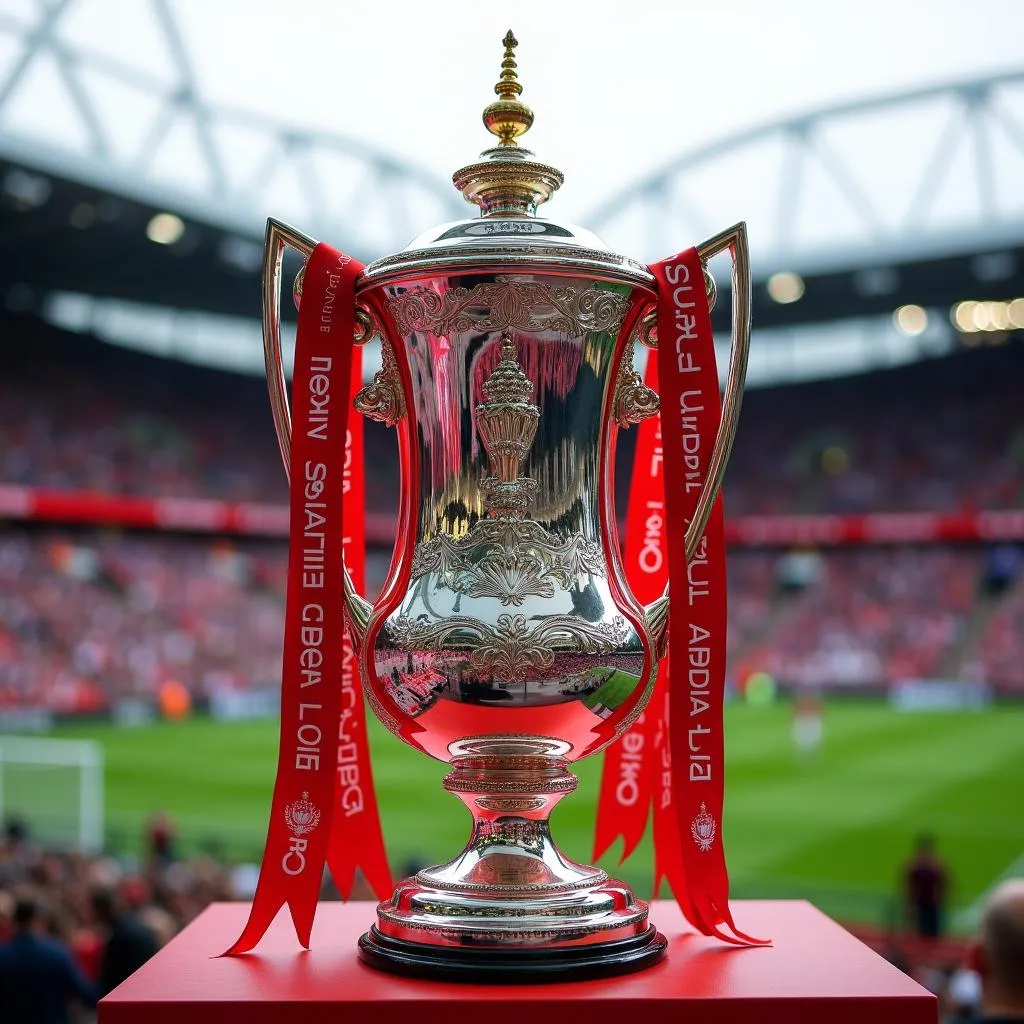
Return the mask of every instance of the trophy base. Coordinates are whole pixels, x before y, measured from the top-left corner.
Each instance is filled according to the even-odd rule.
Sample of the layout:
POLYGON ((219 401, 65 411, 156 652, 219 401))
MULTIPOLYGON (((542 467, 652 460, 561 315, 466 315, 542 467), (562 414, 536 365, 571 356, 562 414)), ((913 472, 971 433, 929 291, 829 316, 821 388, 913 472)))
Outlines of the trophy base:
POLYGON ((441 980, 483 983, 529 983, 581 980, 625 974, 644 969, 662 958, 667 947, 667 940, 651 925, 640 935, 631 938, 573 947, 504 948, 437 946, 391 938, 382 934, 375 925, 359 939, 360 959, 375 968, 400 975, 441 980))
POLYGON ((668 943, 648 921, 648 904, 636 899, 629 887, 597 868, 578 864, 564 857, 551 838, 548 817, 554 804, 577 783, 561 759, 517 754, 497 756, 486 754, 458 759, 443 785, 461 798, 474 816, 474 832, 465 850, 450 863, 426 869, 398 884, 390 900, 377 905, 377 924, 360 939, 360 956, 370 966, 398 973, 470 981, 536 981, 603 976, 640 970, 661 958, 668 943))

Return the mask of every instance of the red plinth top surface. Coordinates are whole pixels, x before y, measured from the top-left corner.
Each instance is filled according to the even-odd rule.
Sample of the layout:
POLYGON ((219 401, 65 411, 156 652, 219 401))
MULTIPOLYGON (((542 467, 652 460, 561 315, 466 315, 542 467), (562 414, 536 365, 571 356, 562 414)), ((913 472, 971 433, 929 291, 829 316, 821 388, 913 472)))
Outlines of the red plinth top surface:
POLYGON ((937 999, 808 903, 800 901, 738 901, 732 905, 737 924, 748 933, 773 939, 771 948, 735 948, 691 933, 673 902, 655 902, 650 918, 670 941, 666 960, 637 974, 579 982, 512 985, 458 984, 409 979, 379 972, 358 962, 356 940, 375 920, 375 905, 365 902, 320 904, 309 951, 301 951, 286 911, 281 913, 255 952, 241 957, 217 957, 238 935, 248 915, 248 904, 214 903, 149 962, 99 1004, 99 1024, 265 1024, 294 1021, 303 1024, 377 1024, 400 1020, 405 1024, 450 1024, 496 1013, 525 1013, 529 1024, 578 1024, 581 1010, 587 1024, 677 1020, 692 1024, 866 1024, 937 1024, 937 999))

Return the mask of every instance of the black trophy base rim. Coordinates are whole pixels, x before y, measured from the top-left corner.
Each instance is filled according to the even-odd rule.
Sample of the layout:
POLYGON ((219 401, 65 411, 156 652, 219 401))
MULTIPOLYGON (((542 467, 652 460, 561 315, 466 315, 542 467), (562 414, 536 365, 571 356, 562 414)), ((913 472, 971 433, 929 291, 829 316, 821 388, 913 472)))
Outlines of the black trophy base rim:
POLYGON ((663 957, 668 944, 666 939, 652 924, 641 936, 580 946, 557 946, 534 948, 432 945, 393 938, 382 933, 374 926, 359 938, 360 959, 367 965, 386 972, 419 978, 472 983, 514 983, 525 984, 592 979, 632 973, 653 965, 663 957))

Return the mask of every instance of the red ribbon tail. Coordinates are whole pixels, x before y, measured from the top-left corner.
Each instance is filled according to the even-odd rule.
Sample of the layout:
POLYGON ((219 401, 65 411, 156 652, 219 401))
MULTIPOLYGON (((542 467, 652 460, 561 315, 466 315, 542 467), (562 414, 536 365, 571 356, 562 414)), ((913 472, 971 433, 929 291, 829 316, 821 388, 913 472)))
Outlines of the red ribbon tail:
POLYGON ((270 913, 256 913, 255 907, 242 933, 232 946, 219 956, 232 956, 248 954, 258 944, 281 908, 282 904, 270 913))
POLYGON ((756 946, 768 946, 772 944, 771 940, 753 937, 738 929, 734 923, 730 908, 727 904, 723 910, 718 912, 720 922, 728 926, 735 938, 719 936, 723 940, 737 945, 756 946))
POLYGON ((310 949, 311 936, 317 901, 315 897, 311 906, 299 908, 295 901, 289 902, 289 909, 298 940, 304 949, 310 949))
POLYGON ((770 941, 751 937, 740 931, 732 924, 731 915, 727 909, 724 916, 713 903, 708 902, 703 909, 705 913, 700 917, 705 923, 705 927, 701 929, 703 934, 714 937, 721 941, 735 946, 748 947, 770 945, 770 941), (722 930, 722 925, 726 925, 731 932, 722 930), (706 924, 707 920, 713 923, 706 924))
POLYGON ((258 886, 252 906, 249 918, 242 933, 232 946, 218 956, 231 956, 244 955, 252 951, 261 940, 283 907, 287 906, 299 941, 303 948, 309 949, 319 889, 313 895, 312 899, 298 895, 283 899, 266 888, 261 892, 258 886))
POLYGON ((364 831, 359 836, 358 847, 350 842, 344 845, 344 837, 332 832, 331 848, 327 861, 331 876, 343 900, 348 900, 351 896, 356 873, 360 869, 378 900, 386 900, 392 893, 394 886, 388 863, 383 836, 379 826, 379 819, 375 815, 376 830, 370 822, 363 825, 364 831))
MULTIPOLYGON (((254 949, 287 902, 279 893, 272 892, 269 886, 258 885, 247 922, 240 936, 221 956, 232 956, 245 954, 254 949)), ((299 927, 294 910, 289 906, 298 933, 299 927)))
MULTIPOLYGON (((601 786, 598 803, 593 850, 593 861, 598 861, 622 838, 622 847, 618 857, 618 865, 623 864, 636 850, 646 830, 650 803, 648 775, 642 769, 633 776, 631 768, 626 770, 624 745, 628 736, 623 736, 604 752, 601 786), (633 803, 625 808, 618 797, 623 785, 627 787, 626 791, 633 803), (624 770, 630 773, 623 783, 624 770), (635 791, 629 788, 635 784, 635 791)), ((639 734, 644 727, 642 718, 633 728, 639 734)))

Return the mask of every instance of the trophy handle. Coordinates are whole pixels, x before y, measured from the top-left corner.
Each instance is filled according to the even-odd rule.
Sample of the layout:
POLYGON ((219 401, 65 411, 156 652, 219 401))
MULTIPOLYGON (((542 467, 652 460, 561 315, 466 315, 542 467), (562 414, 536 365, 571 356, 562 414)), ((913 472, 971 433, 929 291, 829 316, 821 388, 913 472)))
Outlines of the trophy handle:
MULTIPOLYGON (((685 536, 685 550, 687 561, 691 558, 703 533, 720 490, 735 436, 741 406, 749 352, 751 312, 751 281, 746 226, 745 222, 740 222, 696 247, 703 264, 725 250, 729 250, 732 266, 732 338, 728 373, 723 402, 721 423, 710 459, 707 476, 685 536)), ((645 609, 648 626, 658 653, 663 653, 668 619, 670 585, 666 585, 664 594, 645 609)))
MULTIPOLYGON (((290 246, 308 260, 317 244, 315 240, 272 218, 268 217, 262 271, 262 318, 265 364, 272 415, 286 474, 290 478, 291 435, 292 427, 282 354, 280 304, 282 263, 285 247, 290 246)), ((361 643, 373 606, 356 592, 352 579, 343 563, 343 593, 350 626, 357 643, 361 643)), ((294 290, 297 302, 301 293, 301 271, 294 290)))

